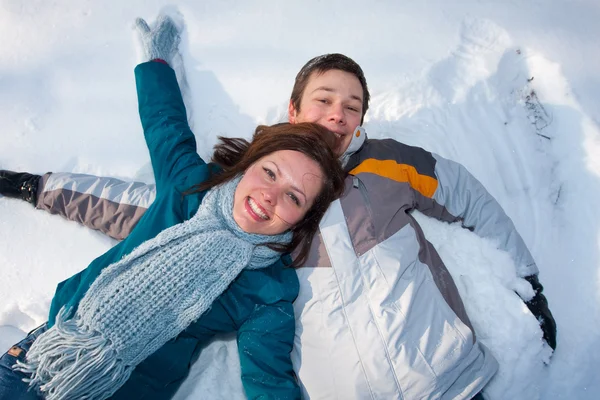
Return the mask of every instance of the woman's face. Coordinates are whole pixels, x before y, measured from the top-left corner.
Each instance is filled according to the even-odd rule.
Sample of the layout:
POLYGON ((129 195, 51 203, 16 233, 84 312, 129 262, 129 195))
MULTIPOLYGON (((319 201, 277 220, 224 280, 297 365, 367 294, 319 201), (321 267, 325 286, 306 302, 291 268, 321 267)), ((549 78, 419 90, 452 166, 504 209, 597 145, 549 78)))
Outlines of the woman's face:
POLYGON ((320 192, 323 185, 323 175, 319 166, 316 162, 300 152, 289 150, 282 150, 270 154, 260 159, 249 167, 238 185, 234 196, 233 217, 241 229, 248 233, 271 235, 279 234, 291 228, 302 219, 313 204, 320 192))

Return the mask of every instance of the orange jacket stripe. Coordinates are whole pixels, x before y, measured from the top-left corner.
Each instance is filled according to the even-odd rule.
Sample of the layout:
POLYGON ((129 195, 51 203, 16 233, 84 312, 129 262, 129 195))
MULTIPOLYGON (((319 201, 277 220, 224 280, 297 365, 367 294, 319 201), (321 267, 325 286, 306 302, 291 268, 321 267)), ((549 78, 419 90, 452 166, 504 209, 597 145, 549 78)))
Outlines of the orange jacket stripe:
POLYGON ((426 197, 432 198, 438 185, 438 181, 430 176, 419 174, 413 166, 405 164, 400 164, 392 160, 385 160, 367 159, 349 172, 352 175, 357 175, 361 173, 371 173, 400 182, 405 182, 409 183, 411 187, 426 197))

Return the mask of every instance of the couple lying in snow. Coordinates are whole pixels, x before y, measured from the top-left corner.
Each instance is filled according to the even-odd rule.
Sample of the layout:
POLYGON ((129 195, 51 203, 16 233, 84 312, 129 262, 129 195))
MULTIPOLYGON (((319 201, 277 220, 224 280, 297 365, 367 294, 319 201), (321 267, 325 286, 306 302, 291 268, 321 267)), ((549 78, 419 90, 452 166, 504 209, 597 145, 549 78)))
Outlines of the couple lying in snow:
POLYGON ((513 258, 521 276, 531 282, 535 295, 524 302, 541 323, 544 339, 554 349, 557 330, 538 281, 536 264, 509 217, 476 179, 460 165, 432 153, 391 140, 370 140, 361 126, 370 99, 362 68, 346 56, 332 53, 312 59, 298 72, 289 105, 289 124, 258 127, 252 140, 221 138, 209 164, 198 156, 175 75, 169 65, 178 50, 181 28, 167 16, 160 16, 151 29, 142 19, 136 22, 147 60, 135 69, 140 115, 157 185, 131 185, 115 179, 62 173, 35 175, 0 170, 0 195, 23 198, 39 208, 77 221, 123 241, 92 262, 87 268, 58 285, 47 322, 3 355, 0 364, 0 399, 139 398, 171 398, 206 344, 215 334, 236 331, 243 385, 248 398, 421 398, 468 399, 479 395, 498 367, 489 350, 479 342, 451 276, 411 214, 412 209, 444 221, 458 221, 482 237, 496 239, 513 258))

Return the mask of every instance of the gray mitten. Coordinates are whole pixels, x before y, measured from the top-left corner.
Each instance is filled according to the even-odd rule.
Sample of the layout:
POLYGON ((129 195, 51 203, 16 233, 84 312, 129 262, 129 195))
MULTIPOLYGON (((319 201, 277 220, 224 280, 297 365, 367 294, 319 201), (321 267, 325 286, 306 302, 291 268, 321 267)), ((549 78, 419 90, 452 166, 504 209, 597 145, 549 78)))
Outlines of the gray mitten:
POLYGON ((162 59, 171 65, 173 58, 177 52, 180 41, 181 41, 180 32, 177 26, 171 18, 165 15, 161 14, 151 29, 143 18, 136 18, 135 26, 139 36, 141 46, 142 58, 142 62, 150 61, 156 59, 162 59))

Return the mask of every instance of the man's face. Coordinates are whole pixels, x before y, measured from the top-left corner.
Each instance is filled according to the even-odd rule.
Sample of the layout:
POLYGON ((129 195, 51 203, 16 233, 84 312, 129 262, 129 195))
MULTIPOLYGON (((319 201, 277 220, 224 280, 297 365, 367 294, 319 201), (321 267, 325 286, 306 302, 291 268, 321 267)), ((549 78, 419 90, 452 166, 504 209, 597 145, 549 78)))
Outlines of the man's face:
POLYGON ((312 122, 320 124, 336 134, 339 138, 339 144, 336 150, 337 155, 342 155, 348 147, 352 139, 352 135, 356 127, 360 125, 363 107, 363 90, 359 81, 353 74, 339 70, 329 70, 322 74, 312 73, 304 90, 300 103, 300 111, 296 110, 290 101, 288 113, 290 123, 312 122))

